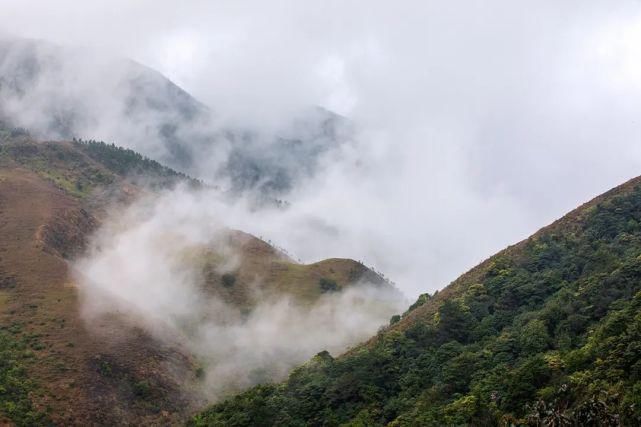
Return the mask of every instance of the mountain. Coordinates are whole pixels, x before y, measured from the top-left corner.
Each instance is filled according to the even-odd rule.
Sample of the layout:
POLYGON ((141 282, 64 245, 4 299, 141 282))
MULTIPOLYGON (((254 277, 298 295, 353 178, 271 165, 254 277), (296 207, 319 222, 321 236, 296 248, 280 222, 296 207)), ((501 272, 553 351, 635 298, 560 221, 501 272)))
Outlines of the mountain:
MULTIPOLYGON (((111 209, 127 207, 143 196, 181 185, 195 189, 203 188, 204 184, 130 150, 95 141, 41 142, 31 137, 23 129, 0 128, 0 321, 0 423, 20 425, 174 424, 182 421, 206 403, 207 396, 199 393, 204 363, 185 343, 186 332, 175 340, 161 338, 142 324, 132 323, 115 311, 93 324, 88 323, 82 311, 84 295, 72 270, 73 260, 86 252, 89 240, 108 218, 111 209)), ((195 247, 190 257, 202 273, 201 285, 208 298, 217 299, 247 315, 260 302, 251 291, 260 277, 261 290, 287 297, 309 307, 328 294, 339 295, 356 283, 364 280, 382 288, 391 288, 382 278, 359 263, 344 259, 331 259, 308 265, 300 264, 262 240, 240 231, 226 230, 223 235, 240 260, 231 271, 223 272, 216 268, 226 260, 214 247, 195 247)))
POLYGON ((219 120, 215 112, 156 71, 130 60, 111 57, 89 49, 63 47, 36 40, 0 38, 0 117, 15 127, 23 127, 39 138, 58 139, 96 139, 122 144, 175 169, 206 180, 221 182, 235 194, 243 193, 281 195, 315 174, 324 155, 349 141, 353 130, 346 119, 321 108, 306 109, 274 132, 266 132, 256 128, 226 125, 219 120))
POLYGON ((295 426, 307 425, 396 426, 437 425, 567 425, 596 426, 641 425, 641 180, 640 176, 592 200, 523 241, 496 254, 433 295, 423 294, 403 315, 393 317, 388 327, 365 343, 336 358, 325 351, 293 371, 285 382, 263 384, 213 407, 193 418, 191 425, 272 425, 295 426))

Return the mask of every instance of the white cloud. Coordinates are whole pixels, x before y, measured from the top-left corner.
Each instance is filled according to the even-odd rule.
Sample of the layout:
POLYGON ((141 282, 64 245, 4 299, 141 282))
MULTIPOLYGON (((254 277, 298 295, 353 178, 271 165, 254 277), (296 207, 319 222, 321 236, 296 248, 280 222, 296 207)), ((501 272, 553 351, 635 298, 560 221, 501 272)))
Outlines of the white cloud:
POLYGON ((286 120, 303 105, 321 104, 348 114, 360 131, 353 145, 327 159, 325 172, 292 196, 293 208, 284 214, 238 214, 237 222, 278 242, 307 260, 334 255, 360 258, 389 273, 409 295, 438 288, 495 251, 522 238, 587 199, 641 172, 639 54, 640 7, 639 2, 566 1, 511 2, 361 1, 294 2, 196 1, 178 6, 168 1, 56 2, 56 8, 34 0, 3 0, 0 25, 11 33, 97 47, 132 57, 164 72, 230 120, 270 128, 286 120))
POLYGON ((215 399, 227 393, 261 382, 281 379, 294 367, 322 350, 327 350, 336 355, 371 336, 406 304, 392 288, 362 282, 354 283, 344 291, 322 295, 315 301, 301 301, 259 284, 269 271, 257 272, 254 301, 255 305, 249 313, 243 313, 240 307, 228 302, 215 293, 205 291, 205 280, 202 268, 203 247, 214 252, 218 269, 242 261, 243 253, 230 243, 225 213, 229 213, 219 194, 211 190, 193 191, 180 188, 157 195, 143 197, 126 208, 115 209, 92 239, 89 252, 73 263, 74 273, 79 289, 82 315, 91 329, 99 334, 106 320, 117 314, 135 326, 142 326, 156 337, 172 344, 179 343, 203 368, 205 376, 202 388, 206 396, 215 399))

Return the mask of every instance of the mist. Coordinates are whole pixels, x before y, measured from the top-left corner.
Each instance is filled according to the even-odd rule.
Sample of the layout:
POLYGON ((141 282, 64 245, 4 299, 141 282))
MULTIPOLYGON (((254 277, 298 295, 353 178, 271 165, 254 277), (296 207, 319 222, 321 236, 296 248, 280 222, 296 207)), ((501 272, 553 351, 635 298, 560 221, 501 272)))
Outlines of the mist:
POLYGON ((227 202, 214 190, 195 190, 180 187, 158 194, 147 194, 126 207, 116 205, 90 241, 90 247, 86 254, 73 262, 74 277, 80 294, 82 315, 89 329, 99 336, 104 323, 115 317, 130 327, 139 327, 168 344, 175 345, 196 359, 200 379, 194 387, 210 401, 258 383, 283 379, 291 369, 324 349, 336 356, 371 336, 388 323, 391 316, 402 311, 407 303, 393 287, 359 281, 341 291, 323 294, 315 301, 303 301, 278 289, 262 286, 262 277, 256 276, 251 287, 250 304, 232 303, 207 288, 202 266, 203 249, 216 254, 216 270, 220 274, 237 270, 244 254, 228 242, 229 229, 223 215, 227 202))
MULTIPOLYGON (((49 9, 33 2, 5 0, 1 22, 5 32, 129 58, 162 72, 213 111, 218 124, 246 127, 268 135, 281 132, 298 112, 316 105, 349 118, 355 132, 332 149, 320 154, 314 172, 295 182, 284 197, 290 209, 257 211, 242 201, 223 208, 231 226, 271 239, 307 263, 334 255, 358 259, 388 274, 408 296, 441 288, 469 268, 509 244, 518 241, 588 199, 632 177, 641 171, 640 70, 641 9, 637 2, 532 2, 521 4, 505 1, 479 2, 325 2, 313 5, 282 1, 267 5, 257 2, 193 2, 177 11, 172 2, 92 2, 91 6, 64 1, 49 9)), ((224 143, 218 152, 200 157, 223 163, 227 152, 224 143)), ((112 136, 119 145, 136 146, 125 136, 112 136)), ((252 152, 268 153, 270 145, 252 144, 252 152)), ((155 141, 145 136, 151 154, 155 141)))

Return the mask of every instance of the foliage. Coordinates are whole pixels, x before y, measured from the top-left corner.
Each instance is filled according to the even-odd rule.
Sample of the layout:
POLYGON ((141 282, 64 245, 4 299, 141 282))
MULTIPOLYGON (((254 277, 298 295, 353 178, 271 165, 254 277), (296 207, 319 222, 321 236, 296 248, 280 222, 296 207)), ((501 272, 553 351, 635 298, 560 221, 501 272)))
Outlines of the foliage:
POLYGON ((84 198, 91 194, 94 189, 108 186, 124 178, 134 183, 140 182, 154 188, 170 188, 180 182, 184 182, 193 187, 200 187, 202 183, 174 170, 164 166, 131 150, 98 141, 75 140, 71 143, 61 142, 36 142, 15 130, 3 134, 0 128, 0 165, 9 160, 37 173, 68 193, 79 198, 84 198))
POLYGON ((429 293, 424 293, 420 295, 419 296, 415 302, 409 307, 406 313, 408 313, 421 306, 425 304, 430 298, 430 297, 429 293))
POLYGON ((99 374, 105 377, 112 377, 113 375, 113 369, 111 363, 108 361, 103 360, 99 362, 97 371, 98 370, 99 374))
POLYGON ((74 144, 92 158, 97 161, 116 174, 123 176, 139 176, 148 179, 154 179, 164 185, 169 185, 176 181, 186 181, 195 186, 199 186, 200 182, 192 179, 185 175, 146 157, 135 151, 100 141, 75 139, 74 144))
POLYGON ((145 380, 141 380, 143 381, 138 381, 134 383, 132 387, 134 395, 140 398, 146 398, 150 396, 151 392, 151 386, 149 382, 145 380))
POLYGON ((34 408, 29 395, 35 390, 35 385, 28 377, 26 371, 26 364, 31 354, 27 348, 27 344, 10 332, 0 331, 0 419, 6 417, 18 426, 39 425, 46 424, 46 418, 44 414, 34 408))
POLYGON ((225 287, 233 287, 236 281, 236 277, 232 274, 228 273, 226 273, 222 275, 222 282, 225 287))
POLYGON ((338 285, 334 280, 322 277, 319 281, 319 286, 321 290, 321 292, 335 292, 339 290, 340 289, 338 285))
POLYGON ((393 315, 390 319, 389 323, 390 325, 390 326, 395 324, 399 322, 401 320, 401 316, 399 315, 393 315))
POLYGON ((277 385, 261 385, 206 410, 192 419, 194 425, 384 425, 403 426, 426 425, 589 425, 600 426, 641 424, 641 189, 634 187, 614 192, 520 244, 489 259, 476 274, 463 276, 447 297, 422 295, 410 309, 422 313, 379 334, 374 340, 338 358, 319 355, 291 373, 287 381, 277 385))

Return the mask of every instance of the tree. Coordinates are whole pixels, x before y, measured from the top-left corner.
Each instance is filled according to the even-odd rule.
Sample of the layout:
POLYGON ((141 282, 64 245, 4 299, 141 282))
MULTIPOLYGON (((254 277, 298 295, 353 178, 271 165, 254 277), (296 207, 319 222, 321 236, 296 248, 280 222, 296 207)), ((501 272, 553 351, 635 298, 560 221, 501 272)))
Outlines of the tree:
POLYGON ((319 281, 319 285, 323 293, 328 292, 335 292, 339 290, 337 283, 333 280, 325 278, 321 278, 319 281))
POLYGON ((460 300, 446 300, 438 311, 438 326, 439 338, 444 342, 451 340, 455 340, 465 344, 474 326, 475 321, 468 308, 461 303, 460 300))
POLYGON ((233 287, 236 281, 236 277, 232 274, 228 273, 226 273, 222 275, 222 282, 225 287, 233 287))
POLYGON ((518 342, 522 353, 527 354, 532 354, 541 352, 547 349, 550 342, 550 338, 544 322, 538 319, 534 319, 526 324, 521 331, 518 337, 518 342))

